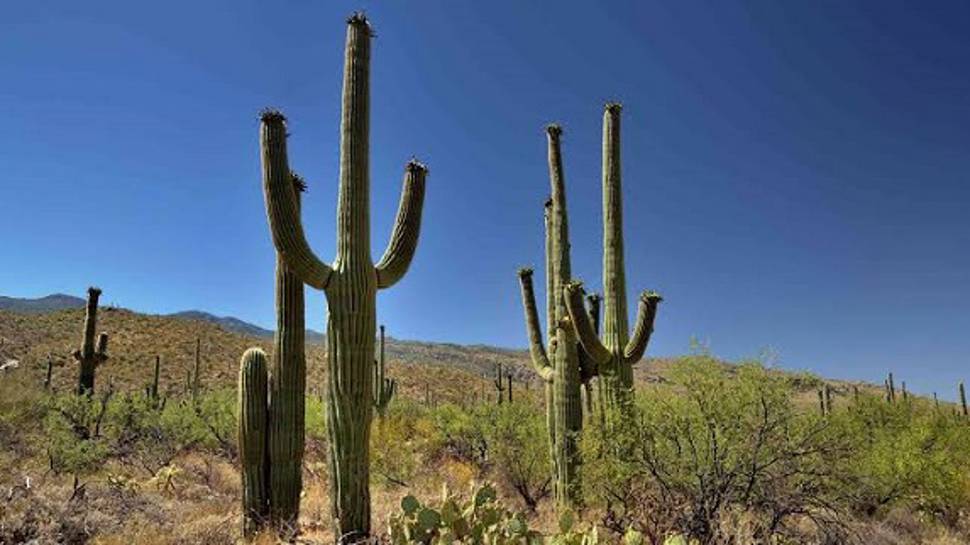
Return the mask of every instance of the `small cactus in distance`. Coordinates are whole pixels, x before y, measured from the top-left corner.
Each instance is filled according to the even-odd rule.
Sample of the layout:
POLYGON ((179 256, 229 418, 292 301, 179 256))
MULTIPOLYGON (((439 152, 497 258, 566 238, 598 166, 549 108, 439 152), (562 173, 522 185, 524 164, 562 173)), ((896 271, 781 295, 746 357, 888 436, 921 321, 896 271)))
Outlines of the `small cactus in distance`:
POLYGON ((962 415, 967 418, 968 415, 968 409, 966 396, 964 382, 960 380, 959 385, 959 395, 962 411, 962 415))
POLYGON ((97 326, 98 301, 102 291, 95 287, 89 287, 83 337, 81 349, 74 351, 72 355, 79 365, 79 375, 77 389, 79 395, 83 394, 90 395, 94 393, 96 369, 108 359, 107 351, 108 339, 107 333, 100 333, 95 344, 95 337, 97 326))
POLYGON ((497 395, 497 404, 502 404, 505 396, 504 396, 506 385, 505 379, 503 373, 503 367, 501 363, 497 363, 494 368, 495 370, 492 379, 492 383, 497 395))
POLYGON ((379 416, 383 417, 390 402, 394 395, 396 387, 396 382, 394 379, 385 377, 385 328, 382 324, 379 328, 379 342, 378 357, 374 360, 373 387, 374 391, 373 396, 373 404, 379 416))

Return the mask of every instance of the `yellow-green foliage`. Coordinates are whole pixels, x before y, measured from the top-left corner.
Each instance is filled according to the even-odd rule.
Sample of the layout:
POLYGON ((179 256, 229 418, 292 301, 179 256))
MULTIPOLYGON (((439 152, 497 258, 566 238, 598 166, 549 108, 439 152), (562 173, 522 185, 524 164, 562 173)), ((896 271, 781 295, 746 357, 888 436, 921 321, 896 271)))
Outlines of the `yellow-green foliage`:
POLYGON ((704 354, 684 358, 669 369, 669 381, 638 396, 636 406, 637 426, 605 435, 595 424, 584 439, 584 476, 590 503, 607 511, 609 519, 638 528, 654 543, 674 534, 703 542, 730 534, 743 541, 809 534, 839 541, 848 533, 847 517, 902 506, 932 517, 955 520, 956 512, 970 504, 968 489, 970 434, 965 420, 936 412, 931 404, 917 400, 891 405, 864 394, 857 403, 848 399, 827 417, 796 403, 799 381, 754 362, 729 367, 704 354), (609 456, 619 444, 630 456, 621 460, 609 456))

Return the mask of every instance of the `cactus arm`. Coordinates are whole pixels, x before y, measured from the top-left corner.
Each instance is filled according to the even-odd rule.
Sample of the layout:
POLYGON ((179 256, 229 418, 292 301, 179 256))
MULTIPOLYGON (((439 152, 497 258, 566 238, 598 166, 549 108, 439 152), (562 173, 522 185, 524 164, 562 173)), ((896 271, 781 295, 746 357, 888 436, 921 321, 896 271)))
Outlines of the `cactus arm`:
MULTIPOLYGON (((580 375, 581 382, 586 386, 587 394, 591 391, 589 382, 592 378, 598 375, 598 365, 593 361, 579 342, 578 344, 577 351, 579 361, 580 375)), ((594 331, 598 336, 599 330, 600 303, 601 299, 599 295, 594 293, 586 296, 587 303, 586 312, 594 331)))
POLYGON ((380 261, 376 266, 378 289, 386 289, 400 280, 406 272, 416 251, 420 230, 425 190, 426 167, 416 160, 412 160, 407 165, 399 207, 389 244, 380 261))
POLYGON ((526 323, 528 334, 531 359, 536 372, 546 383, 553 379, 553 369, 550 363, 545 346, 543 344, 541 328, 539 321, 532 278, 533 273, 532 269, 523 268, 518 271, 520 283, 526 323))
POLYGON ((97 365, 101 364, 108 359, 107 351, 109 336, 105 333, 101 333, 98 338, 97 346, 94 357, 97 365))
POLYGON ((650 338, 653 331, 653 326, 659 302, 663 301, 660 295, 652 291, 645 291, 640 297, 639 309, 636 324, 631 338, 624 349, 624 359, 631 364, 637 363, 643 356, 650 338))
POLYGON ((268 219, 275 247, 289 268, 305 283, 317 289, 325 290, 333 270, 315 255, 306 240, 301 223, 299 208, 288 164, 286 148, 286 130, 285 117, 279 112, 270 110, 262 113, 260 135, 263 185, 268 219))
POLYGON ((576 281, 568 283, 563 289, 565 301, 569 316, 581 345, 586 354, 592 363, 599 365, 607 363, 611 357, 611 353, 602 343, 584 305, 582 283, 576 281))

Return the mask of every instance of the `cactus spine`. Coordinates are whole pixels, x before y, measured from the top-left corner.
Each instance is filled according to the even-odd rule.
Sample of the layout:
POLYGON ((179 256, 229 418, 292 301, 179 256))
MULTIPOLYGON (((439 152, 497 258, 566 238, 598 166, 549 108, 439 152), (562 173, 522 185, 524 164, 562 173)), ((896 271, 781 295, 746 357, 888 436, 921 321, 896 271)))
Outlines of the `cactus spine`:
POLYGON ((578 442, 583 422, 581 391, 580 349, 562 295, 562 288, 571 278, 570 248, 564 177, 561 150, 561 127, 552 123, 546 128, 548 165, 550 176, 551 199, 546 203, 544 219, 546 230, 546 268, 548 351, 543 341, 535 298, 531 269, 519 269, 519 276, 532 362, 537 373, 545 382, 547 421, 554 475, 556 501, 559 508, 572 508, 581 505, 582 495, 578 471, 580 464, 578 442))
POLYGON ((372 416, 372 370, 376 329, 376 290, 390 288, 404 276, 414 255, 418 240, 427 169, 420 163, 413 160, 407 165, 401 201, 389 244, 381 260, 375 266, 370 253, 369 166, 369 68, 371 30, 365 16, 356 14, 348 20, 342 102, 339 197, 337 227, 337 256, 331 265, 326 264, 315 255, 306 242, 289 176, 286 148, 286 123, 282 114, 271 110, 262 114, 261 147, 264 190, 267 212, 275 246, 289 268, 302 282, 325 292, 328 308, 326 339, 328 356, 327 425, 329 445, 331 505, 337 541, 343 543, 367 538, 371 527, 368 460, 370 427, 372 416))
POLYGON ((628 332, 628 322, 623 242, 620 152, 620 104, 610 103, 605 106, 603 126, 603 198, 604 238, 603 275, 605 306, 604 311, 604 330, 601 338, 596 332, 584 307, 581 284, 573 281, 564 287, 568 310, 577 334, 588 356, 592 372, 598 376, 600 407, 606 416, 608 428, 616 416, 628 421, 632 411, 633 365, 642 358, 653 330, 654 320, 661 297, 653 291, 645 291, 640 295, 637 321, 631 336, 628 332))
POLYGON ((95 338, 97 323, 98 300, 102 291, 95 287, 88 287, 88 294, 84 330, 81 349, 73 352, 73 356, 79 365, 79 376, 77 390, 78 395, 84 394, 89 395, 94 393, 96 369, 108 359, 107 353, 108 337, 106 333, 101 333, 98 337, 95 345, 95 338))
POLYGON ((268 414, 267 410, 268 392, 268 380, 266 354, 259 348, 250 348, 243 355, 240 363, 238 393, 238 443, 242 470, 243 508, 243 533, 245 537, 252 537, 262 528, 268 519, 269 511, 268 472, 269 468, 267 452, 268 432, 268 414))
POLYGON ((379 417, 383 417, 390 402, 394 395, 396 387, 396 380, 385 377, 385 328, 382 324, 379 328, 379 342, 378 357, 374 362, 373 385, 373 405, 377 412, 379 417))

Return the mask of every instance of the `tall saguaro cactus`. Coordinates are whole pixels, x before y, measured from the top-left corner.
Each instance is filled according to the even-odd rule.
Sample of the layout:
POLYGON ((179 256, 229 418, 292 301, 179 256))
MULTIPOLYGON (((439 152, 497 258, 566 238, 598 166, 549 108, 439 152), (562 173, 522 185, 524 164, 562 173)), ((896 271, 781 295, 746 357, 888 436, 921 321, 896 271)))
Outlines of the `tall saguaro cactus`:
POLYGON ((356 14, 348 20, 342 102, 339 197, 337 225, 337 255, 332 264, 323 263, 311 250, 304 235, 294 191, 290 183, 286 147, 286 125, 284 115, 274 111, 263 113, 261 127, 262 168, 267 212, 275 246, 287 266, 302 282, 325 292, 328 306, 328 318, 326 338, 328 355, 327 426, 329 441, 331 503, 337 541, 348 542, 365 538, 370 532, 369 468, 368 463, 370 424, 372 417, 372 370, 376 327, 376 290, 390 288, 404 276, 414 255, 419 233, 427 169, 420 163, 413 160, 407 164, 399 210, 387 250, 376 266, 372 261, 370 245, 369 166, 369 67, 371 30, 365 16, 356 14))
POLYGON ((551 190, 551 198, 546 207, 545 219, 546 231, 546 266, 548 351, 543 341, 535 298, 531 269, 519 269, 519 275, 532 362, 537 374, 546 382, 546 399, 547 421, 553 463, 556 500, 560 507, 573 507, 581 502, 578 441, 583 422, 581 392, 580 349, 560 290, 571 278, 570 249, 564 178, 560 143, 562 130, 557 124, 547 126, 547 150, 551 190))
POLYGON ((620 149, 620 103, 608 103, 604 110, 602 155, 603 165, 603 206, 604 226, 603 269, 604 301, 603 334, 598 336, 584 306, 582 285, 578 282, 572 282, 564 286, 566 304, 577 335, 599 380, 600 406, 607 418, 608 427, 614 415, 627 417, 632 409, 633 365, 643 357, 652 332, 658 305, 662 299, 656 292, 646 291, 641 293, 637 320, 631 336, 628 332, 628 321, 622 223, 622 207, 620 149))
POLYGON ((101 293, 100 289, 96 287, 89 287, 86 308, 84 331, 81 348, 73 352, 73 356, 79 365, 79 373, 77 393, 90 395, 94 392, 96 369, 108 359, 107 353, 108 337, 107 333, 101 333, 95 343, 95 337, 97 326, 98 301, 101 293))
POLYGON ((374 360, 373 383, 373 405, 377 412, 379 417, 383 417, 390 402, 394 395, 396 387, 396 381, 385 376, 386 365, 385 358, 385 328, 382 324, 379 329, 379 342, 378 357, 374 360))
POLYGON ((238 442, 242 472, 243 508, 243 535, 251 538, 264 526, 269 517, 268 444, 268 414, 267 410, 268 392, 268 376, 265 352, 258 348, 250 348, 244 353, 240 362, 238 393, 238 442))

